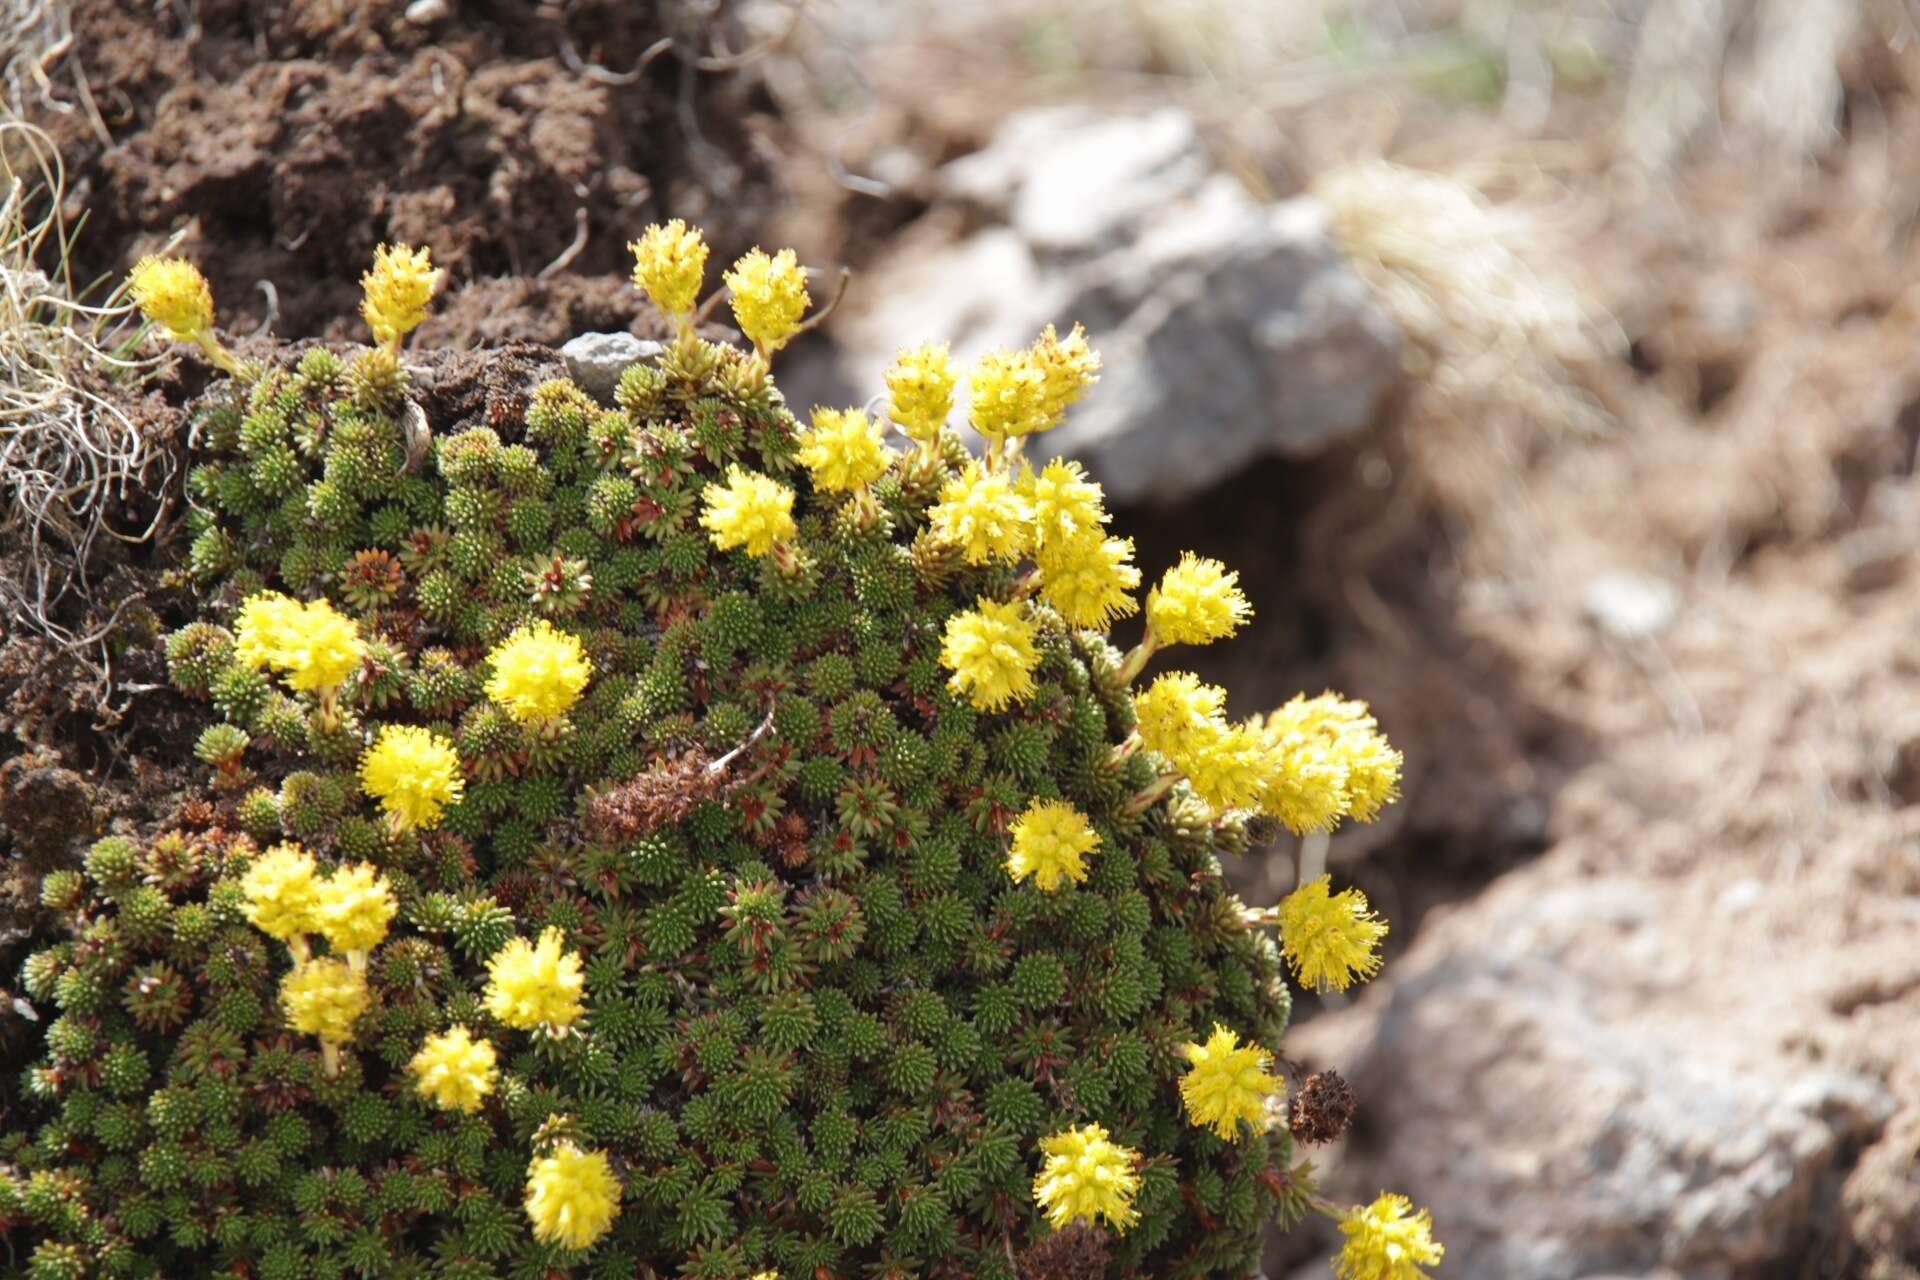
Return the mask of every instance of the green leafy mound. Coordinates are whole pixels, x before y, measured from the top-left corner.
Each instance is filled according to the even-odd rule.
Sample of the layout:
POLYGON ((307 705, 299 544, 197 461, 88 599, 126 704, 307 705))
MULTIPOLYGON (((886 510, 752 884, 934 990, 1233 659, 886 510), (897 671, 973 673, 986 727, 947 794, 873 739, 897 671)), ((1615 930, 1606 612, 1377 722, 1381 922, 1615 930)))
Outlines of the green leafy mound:
POLYGON ((1117 651, 1033 601, 1040 657, 1034 694, 993 715, 951 692, 939 652, 951 614, 1017 592, 1015 567, 972 567, 926 535, 927 509, 967 455, 949 432, 925 468, 903 461, 871 486, 875 509, 814 487, 796 460, 798 427, 753 354, 688 340, 625 376, 613 411, 552 380, 409 453, 408 406, 393 365, 318 351, 214 389, 199 415, 190 570, 208 614, 168 640, 174 678, 225 718, 199 744, 213 781, 173 833, 98 843, 81 873, 50 876, 44 891, 72 932, 27 964, 26 992, 56 1009, 28 1084, 40 1114, 4 1138, 0 1217, 31 1233, 31 1276, 591 1276, 1010 1277, 1027 1249, 1054 1237, 1031 1192, 1042 1137, 1092 1121, 1141 1154, 1136 1224, 1106 1242, 1108 1275, 1241 1277, 1255 1271, 1262 1224, 1300 1209, 1285 1126, 1224 1141, 1182 1112, 1179 1047, 1221 1024, 1271 1050, 1290 1012, 1278 952, 1224 885, 1217 856, 1246 848, 1248 817, 1216 817, 1182 785, 1157 796, 1154 758, 1125 749, 1135 717, 1117 651), (371 861, 390 879, 401 913, 366 967, 372 999, 331 1078, 313 1039, 290 1030, 274 994, 288 951, 248 923, 239 877, 262 849, 296 840, 324 863, 371 861), (324 709, 237 660, 225 619, 259 589, 332 599, 366 637, 366 656, 324 709), (613 1229, 585 1253, 535 1242, 521 1205, 531 1150, 558 1135, 610 1154, 625 1191, 613 1229), (559 1037, 504 1030, 483 1009, 486 962, 508 939, 552 928, 585 958, 585 1020, 559 1037), (394 833, 354 773, 371 734, 389 724, 426 725, 458 745, 466 791, 433 830, 394 833), (595 677, 563 726, 522 726, 484 695, 488 648, 542 616, 582 640, 595 677), (736 463, 792 485, 799 533, 785 562, 716 550, 699 523, 702 490, 736 463), (1100 838, 1083 881, 1049 893, 1009 878, 1007 826, 1034 800, 1056 796, 1088 816, 1100 838), (425 1037, 458 1022, 500 1047, 500 1088, 476 1113, 437 1110, 415 1093, 405 1068, 425 1037))

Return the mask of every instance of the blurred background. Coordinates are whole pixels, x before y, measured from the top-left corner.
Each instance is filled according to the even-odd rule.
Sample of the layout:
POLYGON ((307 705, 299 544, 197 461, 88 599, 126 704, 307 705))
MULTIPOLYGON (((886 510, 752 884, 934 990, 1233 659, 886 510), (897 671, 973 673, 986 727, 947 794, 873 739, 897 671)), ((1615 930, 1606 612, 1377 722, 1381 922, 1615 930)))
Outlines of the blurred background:
MULTIPOLYGON (((1920 486, 1920 4, 1907 0, 765 0, 0 0, 9 195, 0 227, 0 291, 16 315, 36 297, 98 298, 136 256, 175 241, 209 271, 230 334, 354 338, 359 273, 382 240, 430 244, 451 284, 415 343, 470 346, 650 332, 623 247, 650 221, 679 216, 706 226, 719 262, 753 244, 798 247, 823 301, 852 273, 834 315, 775 367, 794 407, 865 402, 896 347, 949 336, 962 356, 1081 320, 1106 358, 1105 380, 1047 445, 1082 457, 1105 485, 1149 579, 1188 548, 1240 569, 1258 625, 1193 659, 1246 713, 1331 686, 1368 701, 1409 762, 1403 803, 1332 844, 1331 867, 1392 921, 1387 971, 1350 1000, 1302 998, 1288 1057, 1345 1073, 1362 1101, 1357 1128, 1316 1159, 1337 1199, 1399 1189, 1432 1209, 1452 1277, 1920 1278, 1920 486)), ((119 644, 177 526, 166 501, 184 442, 139 429, 162 415, 119 401, 124 426, 80 482, 101 495, 61 556, 0 534, 0 582, 12 619, 0 643, 0 836, 24 858, 153 806, 175 784, 143 754, 177 736, 153 661, 119 644)), ((26 355, 0 358, 9 502, 48 505, 66 482, 35 479, 26 355)), ((1296 849, 1283 844, 1227 869, 1255 905, 1292 887, 1296 849)), ((1271 1277, 1323 1274, 1327 1242, 1304 1229, 1269 1250, 1271 1277)), ((179 396, 176 368, 147 394, 179 396)))

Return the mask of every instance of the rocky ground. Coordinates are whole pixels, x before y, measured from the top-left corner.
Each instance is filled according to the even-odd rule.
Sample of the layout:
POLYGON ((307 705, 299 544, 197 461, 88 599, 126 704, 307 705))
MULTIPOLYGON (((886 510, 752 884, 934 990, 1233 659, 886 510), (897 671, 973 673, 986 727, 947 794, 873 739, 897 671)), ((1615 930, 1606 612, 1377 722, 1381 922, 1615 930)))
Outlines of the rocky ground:
MULTIPOLYGON (((862 386, 892 343, 940 330, 984 347, 1046 319, 1083 315, 1132 360, 1077 443, 1116 492, 1156 508, 1133 516, 1149 566, 1190 545, 1244 567, 1267 623, 1258 640, 1205 656, 1249 708, 1329 682, 1370 700, 1411 757, 1407 799, 1391 828, 1335 841, 1332 858, 1395 921, 1398 954, 1359 998, 1307 1009, 1290 1047, 1303 1067, 1339 1066, 1361 1093, 1362 1122, 1319 1162, 1336 1192, 1361 1200, 1388 1186, 1431 1206, 1450 1251, 1443 1273, 1478 1278, 1920 1276, 1920 699, 1912 625, 1920 517, 1913 476, 1920 429, 1920 262, 1911 233, 1920 187, 1899 157, 1920 137, 1919 66, 1901 25, 1845 27, 1833 6, 1810 6, 1794 39, 1833 62, 1832 134, 1810 144, 1783 107, 1768 139, 1736 130, 1773 65, 1761 40, 1727 56, 1724 133, 1658 132, 1645 85, 1556 105, 1523 141, 1507 117, 1349 94, 1278 112, 1285 141, 1252 165, 1214 128, 1210 96, 1142 110, 1136 81, 1092 111, 1083 100, 1116 83, 1092 58, 1076 104, 1002 115, 974 154, 919 178, 935 212, 907 227, 871 267, 878 285, 837 324, 833 373, 862 386), (1274 267, 1316 235, 1311 195, 1263 207, 1247 192, 1297 193, 1356 141, 1429 165, 1492 173, 1502 213, 1544 275, 1569 279, 1615 328, 1545 401, 1437 392, 1457 351, 1393 390, 1394 343, 1338 262, 1238 294, 1231 283, 1274 267), (1283 371, 1278 390, 1237 375, 1247 366, 1283 371)), ((1273 901, 1292 874, 1287 849, 1239 870, 1252 900, 1273 901)), ((1277 1243, 1271 1274, 1321 1275, 1326 1237, 1277 1243)))

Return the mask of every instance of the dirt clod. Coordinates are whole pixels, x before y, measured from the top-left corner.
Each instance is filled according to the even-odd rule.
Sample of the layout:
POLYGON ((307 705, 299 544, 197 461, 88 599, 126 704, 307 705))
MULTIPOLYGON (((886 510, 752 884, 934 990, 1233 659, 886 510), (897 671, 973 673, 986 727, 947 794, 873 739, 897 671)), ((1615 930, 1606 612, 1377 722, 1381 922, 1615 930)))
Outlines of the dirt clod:
POLYGON ((97 833, 99 821, 92 788, 81 775, 59 764, 56 757, 43 751, 13 757, 0 765, 0 817, 17 850, 43 871, 67 862, 80 843, 97 833))

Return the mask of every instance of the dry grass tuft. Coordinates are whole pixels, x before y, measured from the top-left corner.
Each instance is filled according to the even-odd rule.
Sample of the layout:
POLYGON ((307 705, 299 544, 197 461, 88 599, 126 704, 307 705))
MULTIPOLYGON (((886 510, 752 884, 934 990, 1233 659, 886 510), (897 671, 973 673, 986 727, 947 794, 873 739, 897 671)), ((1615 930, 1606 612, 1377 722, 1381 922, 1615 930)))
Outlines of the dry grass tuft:
POLYGON ((1440 397, 1470 407, 1510 406, 1545 424, 1594 430, 1608 423, 1603 408, 1576 383, 1576 367, 1616 353, 1622 344, 1615 324, 1567 280, 1537 268, 1514 247, 1532 242, 1525 216, 1493 206, 1478 190, 1455 178, 1374 159, 1327 172, 1311 188, 1333 211, 1335 232, 1353 265, 1369 282, 1412 340, 1409 351, 1417 372, 1440 397))
POLYGON ((139 331, 121 290, 88 304, 66 268, 73 233, 60 212, 65 171, 47 134, 19 120, 0 119, 0 344, 0 548, 0 602, 10 626, 26 626, 80 659, 98 680, 97 701, 103 713, 112 711, 109 636, 132 599, 96 601, 88 570, 105 539, 138 545, 155 537, 167 507, 150 499, 170 486, 178 461, 109 397, 144 379, 161 361, 131 355, 139 331), (119 528, 109 516, 120 503, 153 509, 140 528, 119 528))

